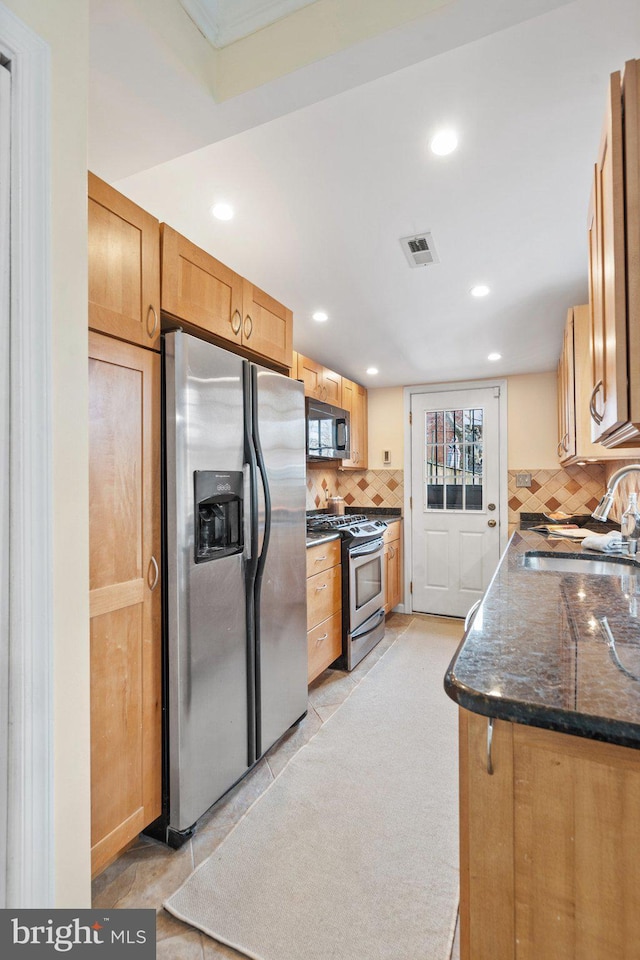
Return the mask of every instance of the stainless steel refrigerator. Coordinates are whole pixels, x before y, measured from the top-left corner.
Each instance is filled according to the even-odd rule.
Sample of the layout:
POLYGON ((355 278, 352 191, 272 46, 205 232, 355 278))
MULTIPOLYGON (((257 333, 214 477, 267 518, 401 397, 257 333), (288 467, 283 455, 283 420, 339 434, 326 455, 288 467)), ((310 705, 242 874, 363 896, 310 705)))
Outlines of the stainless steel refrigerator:
POLYGON ((179 331, 165 335, 164 368, 165 448, 166 677, 166 752, 165 838, 175 846, 190 834, 192 825, 307 711, 305 410, 302 384, 179 331))

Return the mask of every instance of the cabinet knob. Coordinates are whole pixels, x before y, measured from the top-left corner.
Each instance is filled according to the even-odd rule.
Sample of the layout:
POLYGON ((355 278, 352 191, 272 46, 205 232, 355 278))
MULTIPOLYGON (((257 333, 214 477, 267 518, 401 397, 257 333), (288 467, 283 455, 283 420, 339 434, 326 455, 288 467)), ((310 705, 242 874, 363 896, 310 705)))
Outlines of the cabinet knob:
POLYGON ((595 407, 595 400, 600 389, 603 385, 603 381, 599 380, 594 387, 591 394, 589 404, 589 408, 592 419, 599 425, 603 422, 604 417, 598 413, 595 407))
POLYGON ((240 332, 242 321, 241 315, 238 309, 235 309, 232 316, 231 321, 231 325, 232 331, 236 336, 240 332))
POLYGON ((150 338, 153 339, 157 331, 158 327, 158 316, 154 306, 151 303, 148 308, 147 315, 147 331, 150 338), (149 315, 151 312, 153 315, 153 325, 150 331, 149 329, 149 315))
POLYGON ((152 554, 150 561, 148 575, 153 569, 154 573, 154 577, 153 581, 149 586, 150 591, 153 592, 156 588, 158 583, 159 577, 159 567, 155 557, 152 554))

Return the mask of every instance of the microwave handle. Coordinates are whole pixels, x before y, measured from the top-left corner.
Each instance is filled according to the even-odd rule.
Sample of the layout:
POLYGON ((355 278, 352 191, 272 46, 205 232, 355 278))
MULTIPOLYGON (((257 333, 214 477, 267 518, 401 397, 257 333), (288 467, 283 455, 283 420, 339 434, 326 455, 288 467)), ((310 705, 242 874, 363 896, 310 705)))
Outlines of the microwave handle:
POLYGON ((346 450, 347 442, 347 437, 346 418, 336 418, 336 450, 346 450))

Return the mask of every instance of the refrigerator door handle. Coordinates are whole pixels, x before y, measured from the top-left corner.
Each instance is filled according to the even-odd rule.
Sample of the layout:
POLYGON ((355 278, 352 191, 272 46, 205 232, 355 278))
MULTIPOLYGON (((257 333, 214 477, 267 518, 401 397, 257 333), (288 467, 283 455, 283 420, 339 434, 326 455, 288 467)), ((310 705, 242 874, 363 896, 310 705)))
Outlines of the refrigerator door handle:
POLYGON ((247 561, 251 560, 252 555, 251 546, 251 514, 250 509, 251 487, 251 468, 249 463, 243 464, 243 519, 244 541, 243 557, 247 561))
POLYGON ((252 435, 251 370, 248 361, 243 360, 244 431, 244 459, 248 468, 249 486, 249 504, 245 503, 245 509, 250 527, 249 542, 249 556, 245 563, 246 649, 247 681, 248 765, 252 766, 260 755, 257 738, 259 707, 256 696, 257 687, 256 674, 258 657, 256 653, 258 639, 256 627, 257 620, 255 608, 255 588, 258 554, 258 506, 257 461, 252 435))
POLYGON ((260 615, 262 581, 269 547, 271 528, 271 498, 265 461, 260 438, 258 415, 258 380, 257 369, 252 365, 251 374, 252 439, 264 493, 265 522, 262 543, 262 548, 257 561, 255 584, 255 657, 256 701, 256 745, 257 757, 262 754, 261 709, 261 680, 260 615))

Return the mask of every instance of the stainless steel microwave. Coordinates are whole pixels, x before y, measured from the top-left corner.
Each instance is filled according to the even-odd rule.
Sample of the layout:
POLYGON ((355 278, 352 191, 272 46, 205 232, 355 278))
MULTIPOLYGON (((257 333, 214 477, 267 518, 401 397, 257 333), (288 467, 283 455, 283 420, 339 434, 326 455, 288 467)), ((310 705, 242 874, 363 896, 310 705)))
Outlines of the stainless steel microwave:
POLYGON ((306 398, 306 451, 307 459, 313 461, 344 459, 350 459, 350 415, 348 411, 311 398, 306 398))

